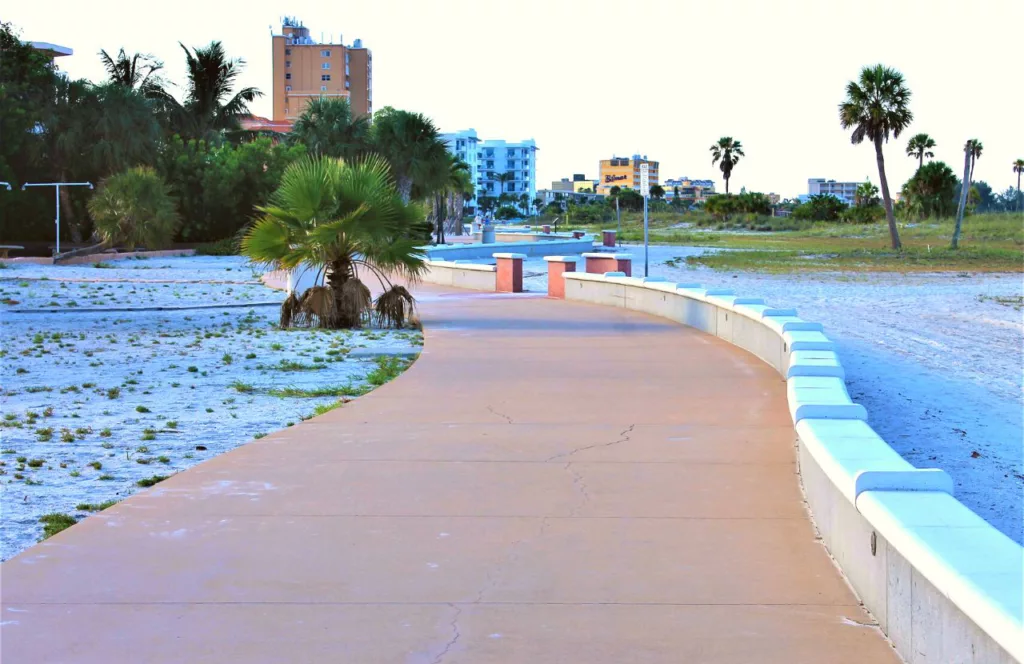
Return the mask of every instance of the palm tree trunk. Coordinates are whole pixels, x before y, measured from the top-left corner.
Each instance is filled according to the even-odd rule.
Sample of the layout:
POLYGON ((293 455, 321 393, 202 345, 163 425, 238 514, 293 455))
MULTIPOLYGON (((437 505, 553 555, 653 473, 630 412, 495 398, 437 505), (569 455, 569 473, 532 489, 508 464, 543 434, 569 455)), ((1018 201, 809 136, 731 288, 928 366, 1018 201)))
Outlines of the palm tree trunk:
POLYGON ((409 204, 411 197, 411 192, 413 181, 411 177, 405 176, 400 176, 397 180, 397 189, 404 203, 409 204))
POLYGON ((924 167, 923 166, 923 162, 924 154, 923 149, 919 156, 919 170, 924 167))
MULTIPOLYGON (((82 228, 76 223, 76 219, 70 193, 69 188, 65 187, 59 187, 58 195, 61 202, 60 206, 62 218, 62 225, 66 226, 70 235, 71 241, 76 244, 83 242, 82 228)), ((66 173, 62 173, 61 181, 68 181, 68 177, 66 173)))
POLYGON ((1024 210, 1021 203, 1021 172, 1018 172, 1017 196, 1018 201, 1017 205, 1019 210, 1024 210))
POLYGON ((879 172, 880 182, 889 229, 892 249, 899 251, 902 248, 894 215, 893 207, 884 166, 884 159, 882 148, 881 136, 879 135, 874 140, 876 155, 876 160, 879 172))
POLYGON ((954 231, 950 247, 954 249, 958 248, 958 244, 963 217, 965 212, 968 193, 970 186, 971 160, 972 158, 970 152, 965 152, 965 163, 964 178, 962 182, 960 199, 957 212, 954 231))
POLYGON ((725 193, 728 194, 729 192, 729 174, 725 172, 724 176, 725 180, 725 193))

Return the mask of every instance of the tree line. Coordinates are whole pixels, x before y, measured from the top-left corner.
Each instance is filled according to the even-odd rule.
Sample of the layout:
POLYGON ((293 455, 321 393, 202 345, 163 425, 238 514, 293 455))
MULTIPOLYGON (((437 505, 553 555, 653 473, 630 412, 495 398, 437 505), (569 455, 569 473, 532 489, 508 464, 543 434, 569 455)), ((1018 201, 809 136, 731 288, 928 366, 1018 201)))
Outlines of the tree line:
MULTIPOLYGON (((156 177, 165 185, 177 218, 172 237, 178 242, 203 243, 235 235, 250 223, 258 207, 266 205, 287 167, 307 154, 354 161, 377 155, 385 160, 403 201, 415 201, 425 208, 424 227, 443 237, 445 232, 461 232, 462 207, 472 191, 468 166, 449 154, 435 124, 423 114, 388 107, 370 117, 354 116, 346 98, 312 99, 288 136, 242 130, 242 122, 250 113, 249 105, 263 94, 256 88, 235 89, 246 62, 228 55, 219 41, 200 47, 181 46, 187 78, 178 97, 162 74, 165 65, 150 55, 99 52, 108 76, 104 81, 71 80, 57 69, 51 58, 21 41, 13 25, 0 23, 0 152, 0 179, 16 187, 25 182, 89 181, 99 184, 116 174, 133 173, 136 178, 156 177)), ((53 198, 40 189, 0 196, 0 237, 21 240, 45 240, 53 238, 53 198)), ((85 188, 60 188, 62 229, 74 244, 97 240, 95 218, 87 203, 92 193, 85 188)))

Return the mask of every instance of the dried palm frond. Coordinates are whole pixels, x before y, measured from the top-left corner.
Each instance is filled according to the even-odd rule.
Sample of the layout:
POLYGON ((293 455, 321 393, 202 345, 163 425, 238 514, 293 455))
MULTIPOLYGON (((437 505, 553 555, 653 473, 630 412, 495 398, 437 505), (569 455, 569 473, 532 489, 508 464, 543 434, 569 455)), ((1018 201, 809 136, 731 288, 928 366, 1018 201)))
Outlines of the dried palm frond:
POLYGON ((298 311, 300 302, 293 290, 282 304, 279 324, 282 329, 290 327, 293 322, 293 318, 298 311))
POLYGON ((372 297, 370 291, 360 280, 353 278, 345 281, 341 284, 337 300, 338 308, 334 327, 351 328, 360 326, 366 314, 372 309, 372 297))
POLYGON ((306 290, 300 301, 300 311, 306 318, 305 323, 309 325, 317 325, 321 327, 333 327, 333 322, 337 314, 337 310, 334 293, 328 286, 315 286, 306 290))
POLYGON ((379 326, 388 327, 403 328, 408 320, 413 316, 415 309, 415 302, 413 296, 403 285, 394 285, 378 297, 375 306, 376 318, 379 326))

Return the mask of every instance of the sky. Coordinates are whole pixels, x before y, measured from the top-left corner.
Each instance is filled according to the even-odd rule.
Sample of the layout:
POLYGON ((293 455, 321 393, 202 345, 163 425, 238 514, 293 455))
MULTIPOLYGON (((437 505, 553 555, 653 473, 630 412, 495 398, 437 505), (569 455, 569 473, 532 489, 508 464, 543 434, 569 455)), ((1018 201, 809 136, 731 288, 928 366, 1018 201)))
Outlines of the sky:
POLYGON ((361 2, 196 0, 147 3, 125 12, 122 0, 9 2, 0 17, 19 28, 23 39, 70 46, 75 54, 57 61, 69 75, 99 81, 104 77, 98 50, 153 53, 167 64, 167 76, 180 86, 185 76, 179 41, 192 47, 220 39, 230 55, 247 61, 240 85, 257 86, 269 95, 252 106, 257 115, 270 116, 271 30, 279 33, 282 15, 298 16, 316 37, 363 41, 374 53, 373 104, 423 112, 445 132, 474 127, 482 139, 537 140, 538 189, 578 172, 596 179, 599 159, 640 153, 659 161, 661 176, 713 179, 722 190, 721 172, 711 164, 709 146, 723 135, 741 140, 747 154, 734 169, 730 189, 772 192, 788 197, 806 193, 808 177, 879 182, 874 150, 867 144, 854 146, 839 125, 837 106, 863 66, 880 62, 902 71, 912 92, 913 125, 884 149, 890 185, 896 191, 917 166, 904 152, 908 136, 925 131, 937 141, 936 157, 962 173, 964 140, 978 137, 985 147, 974 174, 999 192, 1016 183, 1011 161, 1024 157, 1024 0, 859 0, 853 3, 830 0, 629 0, 365 0, 361 2))

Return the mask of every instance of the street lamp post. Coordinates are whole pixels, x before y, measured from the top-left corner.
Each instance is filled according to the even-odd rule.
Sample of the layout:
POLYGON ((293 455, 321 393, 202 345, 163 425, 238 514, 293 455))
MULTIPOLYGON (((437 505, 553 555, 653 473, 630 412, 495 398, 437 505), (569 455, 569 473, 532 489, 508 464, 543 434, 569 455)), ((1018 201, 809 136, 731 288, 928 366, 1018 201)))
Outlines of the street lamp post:
POLYGON ((11 191, 12 189, 10 183, 6 182, 0 182, 0 186, 5 186, 7 191, 11 191))
POLYGON ((644 276, 649 277, 649 263, 648 256, 649 252, 648 229, 648 200, 650 193, 649 170, 649 163, 640 164, 640 187, 644 202, 643 213, 644 241, 644 276))
POLYGON ((55 183, 24 183, 20 189, 24 190, 28 187, 41 187, 50 186, 54 187, 55 192, 56 210, 56 242, 55 255, 60 254, 60 199, 59 195, 61 187, 76 186, 87 186, 91 189, 95 189, 91 182, 68 183, 64 182, 57 182, 55 183))

